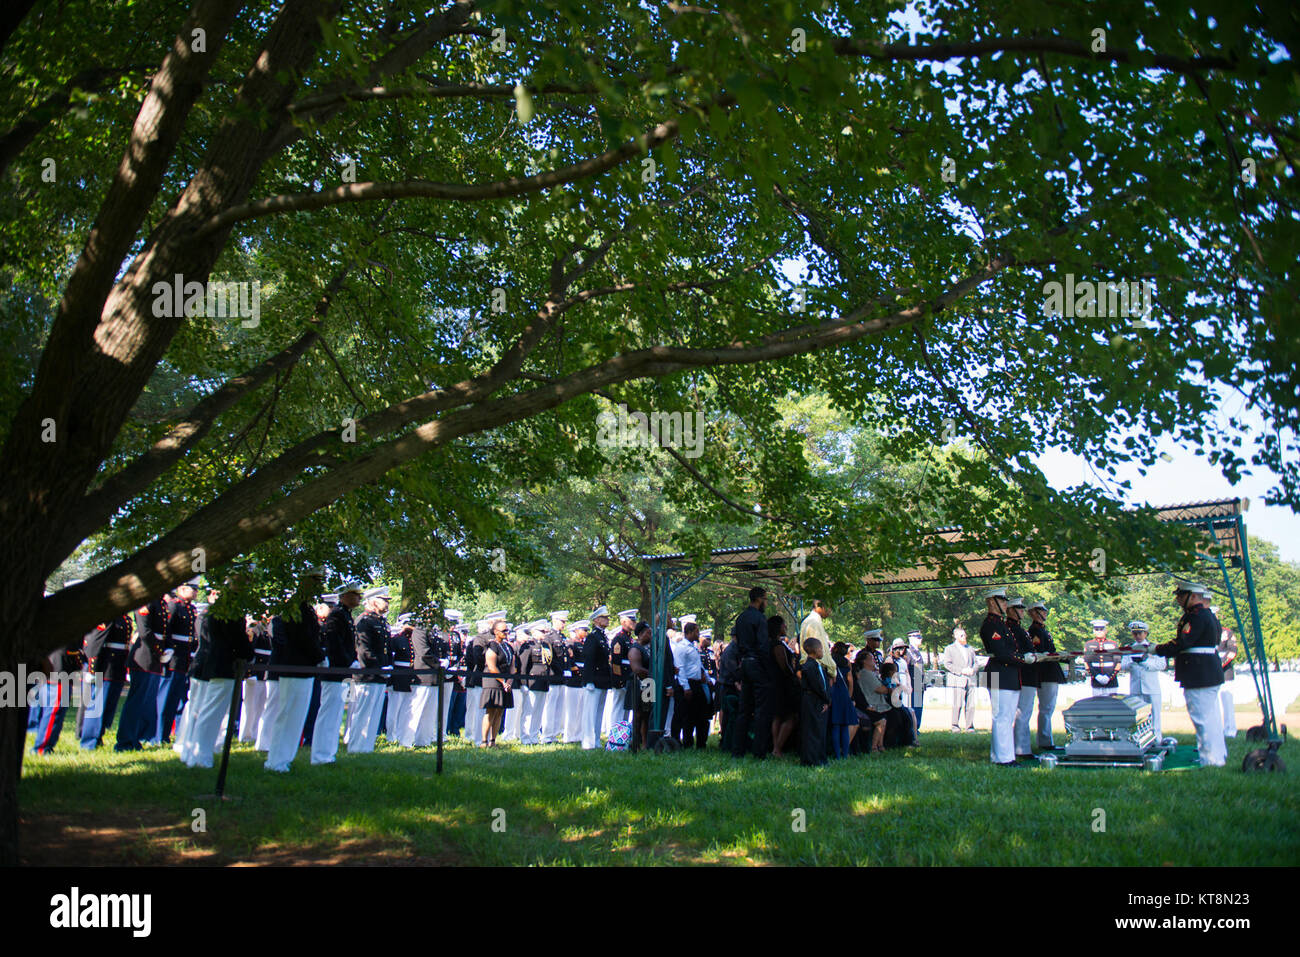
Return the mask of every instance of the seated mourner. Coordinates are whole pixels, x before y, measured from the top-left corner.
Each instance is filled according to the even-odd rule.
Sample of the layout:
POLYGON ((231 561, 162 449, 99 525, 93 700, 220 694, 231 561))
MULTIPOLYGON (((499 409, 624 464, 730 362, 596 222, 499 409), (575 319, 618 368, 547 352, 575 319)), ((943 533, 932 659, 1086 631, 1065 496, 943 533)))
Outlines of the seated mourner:
POLYGON ((889 748, 904 746, 915 743, 915 731, 910 711, 905 708, 894 707, 890 701, 891 680, 896 681, 896 667, 891 661, 878 666, 870 650, 860 652, 854 662, 854 701, 859 714, 860 732, 855 738, 857 752, 879 752, 889 748))

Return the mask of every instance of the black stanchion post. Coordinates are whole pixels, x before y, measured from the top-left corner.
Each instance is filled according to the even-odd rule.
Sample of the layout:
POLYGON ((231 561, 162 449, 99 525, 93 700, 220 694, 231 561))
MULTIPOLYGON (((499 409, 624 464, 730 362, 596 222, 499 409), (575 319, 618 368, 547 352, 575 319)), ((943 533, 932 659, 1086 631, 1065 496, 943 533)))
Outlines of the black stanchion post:
POLYGON ((242 695, 242 682, 245 671, 245 662, 241 659, 236 659, 234 668, 235 678, 231 697, 230 712, 227 717, 225 738, 215 793, 219 800, 223 796, 235 723, 238 717, 242 695))
POLYGON ((438 686, 437 705, 438 709, 437 718, 437 739, 436 762, 436 773, 441 775, 443 766, 444 712, 445 680, 445 674, 440 666, 437 675, 438 686))

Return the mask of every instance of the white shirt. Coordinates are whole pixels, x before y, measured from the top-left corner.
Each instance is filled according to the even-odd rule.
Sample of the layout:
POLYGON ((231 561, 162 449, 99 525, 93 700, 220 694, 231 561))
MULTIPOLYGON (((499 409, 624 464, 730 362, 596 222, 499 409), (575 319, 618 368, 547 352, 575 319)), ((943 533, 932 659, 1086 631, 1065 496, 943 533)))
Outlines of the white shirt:
POLYGON ((670 649, 678 672, 677 677, 679 682, 683 687, 687 687, 690 680, 703 680, 704 674, 698 647, 692 643, 686 641, 681 635, 671 640, 670 649))

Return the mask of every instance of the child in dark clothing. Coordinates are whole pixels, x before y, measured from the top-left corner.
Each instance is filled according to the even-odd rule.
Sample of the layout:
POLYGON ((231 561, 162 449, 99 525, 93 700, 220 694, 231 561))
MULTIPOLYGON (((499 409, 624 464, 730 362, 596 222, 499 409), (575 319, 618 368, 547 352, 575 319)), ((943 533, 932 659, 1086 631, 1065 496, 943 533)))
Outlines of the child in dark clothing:
POLYGON ((800 680, 801 688, 800 716, 801 760, 802 765, 821 765, 827 763, 826 752, 827 715, 830 705, 830 694, 820 662, 823 656, 822 643, 814 638, 805 639, 803 647, 808 659, 801 670, 800 680))

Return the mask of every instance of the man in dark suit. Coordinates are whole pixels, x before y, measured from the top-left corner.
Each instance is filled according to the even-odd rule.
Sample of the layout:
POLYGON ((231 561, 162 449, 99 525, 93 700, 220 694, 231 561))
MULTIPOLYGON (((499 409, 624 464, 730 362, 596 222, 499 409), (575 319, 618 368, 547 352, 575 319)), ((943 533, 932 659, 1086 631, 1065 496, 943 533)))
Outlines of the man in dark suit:
POLYGON ((821 642, 814 638, 805 639, 803 649, 807 657, 800 671, 801 698, 800 703, 801 764, 807 766, 827 764, 826 745, 827 714, 830 704, 829 690, 826 684, 825 674, 820 664, 823 654, 821 642))
POLYGON ((752 754, 757 758, 764 759, 770 748, 772 713, 772 677, 769 664, 771 660, 767 621, 765 614, 765 589, 756 586, 749 591, 750 604, 735 621, 735 634, 740 656, 741 678, 740 700, 732 749, 733 757, 743 757, 750 748, 749 733, 753 730, 752 754))

